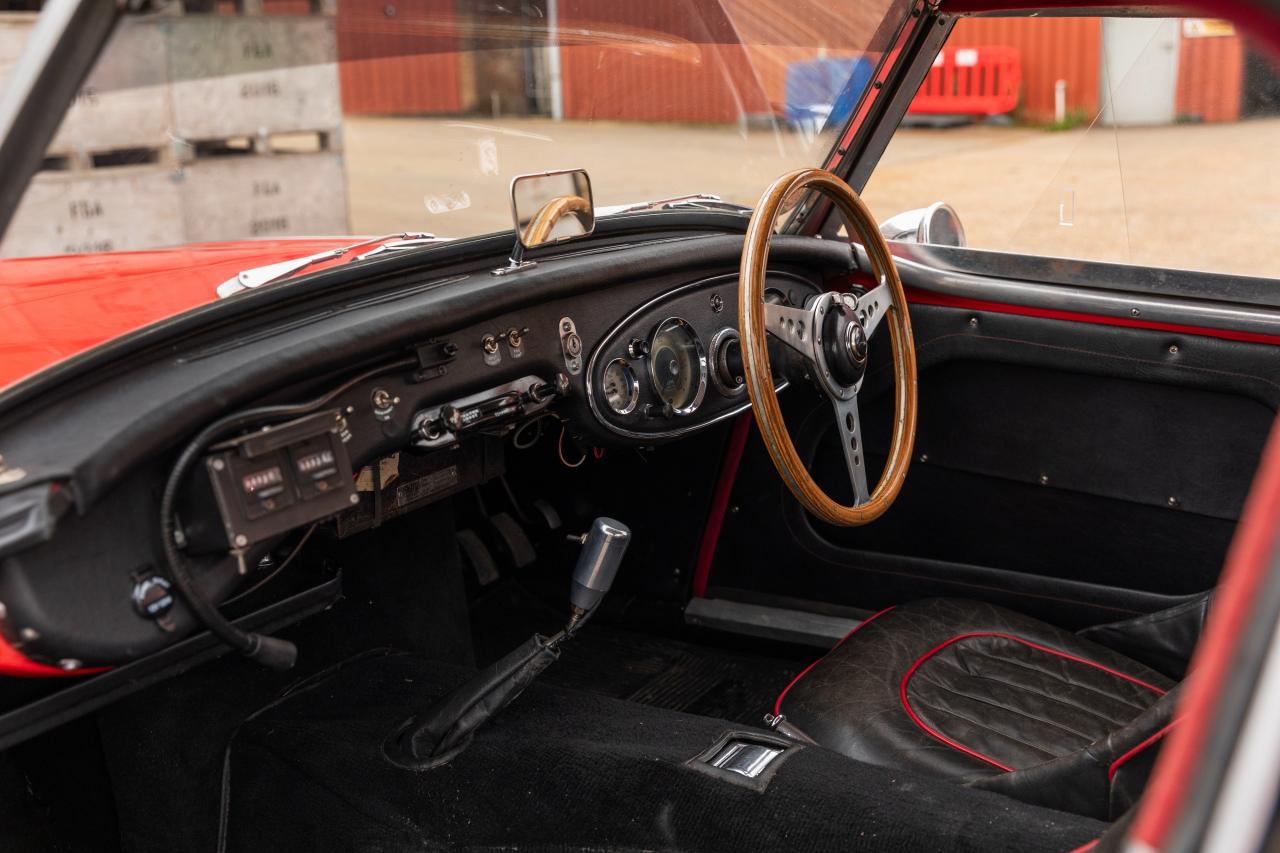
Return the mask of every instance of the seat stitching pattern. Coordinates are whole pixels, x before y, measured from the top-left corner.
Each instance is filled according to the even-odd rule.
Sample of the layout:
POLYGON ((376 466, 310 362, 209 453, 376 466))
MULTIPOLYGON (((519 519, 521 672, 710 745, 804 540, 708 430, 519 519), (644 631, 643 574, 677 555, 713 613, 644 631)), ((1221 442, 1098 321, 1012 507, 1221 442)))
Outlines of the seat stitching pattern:
MULTIPOLYGON (((1059 676, 1055 673, 1037 669, 1033 667, 1010 658, 1000 658, 985 652, 978 653, 1000 662, 1045 677, 1057 679, 1061 683, 1086 690, 1099 696, 1111 699, 1123 705, 1133 708, 1136 713, 1140 713, 1147 708, 1122 697, 1083 683, 1059 676)), ((1097 713, 1081 706, 1074 706, 1080 710, 1096 714, 1097 713)), ((977 677, 981 676, 968 670, 964 670, 967 674, 977 677)), ((1122 723, 1126 720, 1111 720, 1112 723, 1122 723)), ((1027 686, 1024 688, 1031 692, 1038 692, 1027 686)), ((1050 698, 1055 698, 1044 694, 1038 694, 1050 698)))
POLYGON ((1044 755, 1048 758, 1053 758, 1057 756, 1041 747, 1021 739, 1013 735, 993 727, 987 723, 976 720, 962 714, 936 706, 926 700, 917 698, 917 703, 924 707, 952 716, 965 721, 980 729, 987 731, 995 735, 1026 747, 1031 750, 1044 755))
MULTIPOLYGON (((936 682, 931 682, 932 686, 950 693, 1008 713, 1034 720, 1047 726, 1058 729, 1082 740, 1081 746, 1091 743, 1098 738, 1076 730, 1068 726, 1036 715, 1028 711, 1013 708, 945 686, 936 682)), ((931 706, 943 713, 957 716, 961 716, 953 711, 931 706)), ((917 701, 926 702, 927 701, 917 694, 917 701)), ((996 681, 996 679, 984 679, 982 680, 996 681)), ((1073 707, 1069 703, 1061 703, 1073 707)))
MULTIPOLYGON (((1075 703, 1067 699, 1051 695, 1028 685, 1011 685, 998 679, 985 676, 973 676, 981 679, 1007 685, 1030 694, 1041 699, 1053 702, 1097 719, 1101 724, 1109 729, 1124 724, 1138 714, 1122 719, 1110 717, 1095 710, 1075 703)), ((1096 738, 1090 737, 1091 741, 1096 738)))
MULTIPOLYGON (((908 687, 912 678, 923 664, 937 654, 963 640, 980 637, 990 637, 1012 641, 1042 652, 1084 665, 1145 688, 1161 696, 1167 691, 1108 666, 1081 657, 1008 634, 997 632, 974 632, 955 636, 935 647, 917 659, 903 676, 899 687, 900 701, 909 718, 928 735, 970 756, 1007 771, 1014 769, 999 760, 960 743, 927 723, 914 709, 908 693, 908 687)), ((974 721, 968 721, 982 728, 989 728, 974 721)), ((1032 750, 1037 748, 1027 744, 1032 750)))
MULTIPOLYGON (((966 635, 948 642, 948 645, 956 644, 965 639, 987 637, 1008 640, 1039 651, 1096 669, 1115 678, 1136 685, 1154 693, 1158 696, 1165 694, 1165 690, 1125 674, 1108 666, 1098 663, 1009 635, 991 633, 966 635)), ((1145 709, 1145 706, 1134 704, 1123 697, 1068 678, 1059 678, 1056 673, 1040 670, 1011 658, 1002 657, 980 650, 968 649, 969 653, 974 653, 1027 670, 1040 675, 1057 678, 1065 684, 1089 690, 1101 696, 1129 705, 1139 712, 1145 709)))
MULTIPOLYGON (((1039 722, 1041 722, 1045 725, 1054 727, 1085 741, 1081 745, 1087 745, 1092 743, 1097 739, 1092 735, 1084 734, 1083 731, 1077 731, 1069 726, 1062 725, 1061 722, 1055 722, 1039 717, 1028 711, 1022 711, 1017 708, 1012 708, 993 702, 976 695, 965 693, 964 690, 958 690, 950 688, 944 684, 938 684, 937 681, 933 681, 932 686, 937 689, 944 690, 948 693, 974 701, 1007 713, 1039 722)), ((957 713, 949 708, 941 708, 931 703, 916 692, 916 701, 926 703, 937 711, 953 716, 964 718, 964 716, 957 713)))

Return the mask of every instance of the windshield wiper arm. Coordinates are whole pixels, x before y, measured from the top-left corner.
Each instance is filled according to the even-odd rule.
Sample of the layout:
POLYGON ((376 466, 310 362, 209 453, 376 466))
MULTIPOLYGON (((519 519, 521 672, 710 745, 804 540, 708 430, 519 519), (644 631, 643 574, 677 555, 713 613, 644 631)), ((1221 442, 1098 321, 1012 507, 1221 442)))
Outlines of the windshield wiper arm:
POLYGON ((252 289, 287 278, 308 267, 318 263, 339 258, 359 248, 379 244, 378 248, 358 256, 357 261, 393 248, 407 248, 399 244, 389 244, 393 239, 416 246, 441 240, 428 232, 403 232, 368 239, 349 245, 332 249, 301 257, 243 270, 217 287, 217 293, 220 298, 225 298, 239 292, 252 289))

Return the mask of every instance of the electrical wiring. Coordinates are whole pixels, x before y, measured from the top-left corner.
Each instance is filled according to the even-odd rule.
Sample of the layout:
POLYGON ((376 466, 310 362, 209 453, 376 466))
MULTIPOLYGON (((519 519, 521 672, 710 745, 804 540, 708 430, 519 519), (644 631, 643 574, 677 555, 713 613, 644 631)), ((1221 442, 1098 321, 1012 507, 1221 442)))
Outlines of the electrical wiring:
POLYGON ((557 443, 557 451, 560 462, 568 468, 577 468, 584 464, 587 458, 587 454, 583 454, 581 459, 574 463, 570 463, 565 457, 563 444, 566 428, 562 425, 559 437, 557 443))
POLYGON ((514 432, 512 438, 513 446, 519 450, 527 450, 537 444, 541 439, 543 433, 542 428, 542 422, 548 418, 559 420, 558 416, 551 412, 544 412, 536 417, 521 424, 514 432), (538 429, 531 440, 522 440, 523 433, 534 426, 538 429))
POLYGON ((245 598, 264 586, 282 573, 298 555, 317 528, 318 524, 312 524, 281 563, 267 575, 256 582, 246 589, 223 601, 221 606, 225 607, 245 598))

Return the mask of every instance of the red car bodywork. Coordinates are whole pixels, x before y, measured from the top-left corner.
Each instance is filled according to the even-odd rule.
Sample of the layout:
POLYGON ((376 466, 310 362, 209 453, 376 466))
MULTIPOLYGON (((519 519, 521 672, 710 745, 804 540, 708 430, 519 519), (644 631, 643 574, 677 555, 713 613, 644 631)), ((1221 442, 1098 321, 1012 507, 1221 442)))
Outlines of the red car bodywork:
POLYGON ((198 244, 177 248, 143 251, 0 260, 0 389, 56 362, 160 320, 217 299, 216 287, 242 270, 356 243, 352 237, 325 237, 198 244))

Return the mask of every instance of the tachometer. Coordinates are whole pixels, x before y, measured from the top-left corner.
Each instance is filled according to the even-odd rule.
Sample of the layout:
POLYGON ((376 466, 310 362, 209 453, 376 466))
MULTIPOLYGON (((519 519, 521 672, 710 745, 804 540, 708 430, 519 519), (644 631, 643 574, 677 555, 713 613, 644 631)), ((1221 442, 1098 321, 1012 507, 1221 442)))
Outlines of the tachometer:
POLYGON ((618 415, 629 415, 635 409, 639 399, 639 384, 636 375, 629 362, 622 358, 616 358, 605 367, 602 376, 602 390, 607 405, 618 415))
POLYGON ((670 318, 659 325, 654 332, 649 345, 649 368, 650 380, 656 394, 675 414, 684 415, 692 413, 702 401, 707 385, 707 360, 704 347, 689 323, 680 318, 670 318))

